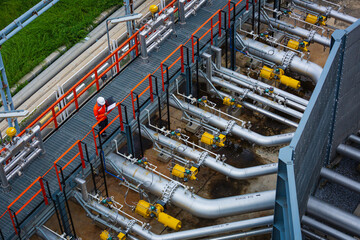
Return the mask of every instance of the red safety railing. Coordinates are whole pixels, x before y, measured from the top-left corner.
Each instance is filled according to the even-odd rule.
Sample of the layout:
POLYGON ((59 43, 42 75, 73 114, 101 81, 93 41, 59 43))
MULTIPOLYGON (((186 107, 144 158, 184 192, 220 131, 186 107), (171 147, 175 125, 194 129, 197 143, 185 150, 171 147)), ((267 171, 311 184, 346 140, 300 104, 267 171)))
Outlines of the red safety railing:
MULTIPOLYGON (((184 72, 184 47, 190 40, 192 44, 192 55, 194 55, 194 48, 196 44, 193 39, 196 33, 210 22, 210 27, 203 35, 199 37, 199 41, 204 38, 207 34, 211 33, 211 44, 213 44, 214 28, 219 27, 218 33, 221 37, 221 10, 223 10, 228 6, 231 12, 234 8, 227 4, 225 7, 215 13, 193 33, 190 39, 185 43, 176 48, 170 55, 163 60, 158 68, 151 74, 149 74, 136 85, 124 99, 117 103, 113 111, 117 111, 117 114, 102 131, 96 134, 95 129, 100 122, 95 123, 89 132, 84 136, 82 140, 78 140, 55 161, 50 169, 42 176, 40 176, 32 183, 8 206, 6 211, 0 217, 1 220, 7 214, 9 215, 16 234, 19 234, 14 220, 16 216, 28 206, 30 202, 36 198, 41 194, 46 206, 48 203, 47 195, 44 186, 43 179, 54 169, 58 182, 59 188, 62 192, 63 179, 60 173, 64 171, 72 164, 76 162, 84 169, 86 166, 83 150, 82 143, 87 137, 92 136, 96 153, 98 156, 97 139, 100 134, 118 121, 120 126, 120 130, 124 132, 124 125, 122 111, 121 107, 123 102, 130 99, 132 107, 133 117, 136 118, 136 109, 135 102, 139 101, 139 98, 149 91, 149 98, 151 102, 154 100, 153 91, 153 81, 152 77, 160 68, 162 80, 162 89, 165 90, 164 85, 164 74, 172 68, 177 63, 181 60, 181 72, 184 72), (29 190, 36 186, 38 182, 41 188, 33 194, 27 196, 28 200, 17 211, 13 211, 12 207, 29 192, 29 190), (175 54, 179 54, 171 64, 167 65, 167 69, 164 70, 164 64, 175 54), (136 97, 135 92, 144 86, 145 83, 147 85, 136 97), (63 161, 65 156, 69 157, 70 153, 72 155, 68 161, 63 161), (64 166, 59 166, 60 162, 63 162, 64 166), (77 162, 76 159, 80 159, 80 163, 77 162)), ((53 117, 45 123, 41 128, 42 129, 49 125, 52 121, 57 129, 58 125, 56 117, 60 115, 64 110, 74 103, 77 110, 79 107, 78 98, 88 90, 92 86, 96 85, 97 91, 100 88, 99 79, 114 67, 119 71, 120 69, 119 62, 127 56, 131 51, 135 50, 137 56, 139 53, 138 47, 139 43, 137 40, 138 32, 137 32, 121 45, 68 91, 26 128, 29 128, 36 124, 41 119, 51 111, 53 117), (55 106, 67 96, 73 94, 73 99, 68 103, 59 112, 55 113, 55 106), (78 94, 75 89, 88 78, 94 73, 95 79, 78 94), (102 66, 114 55, 116 61, 112 64, 102 73, 98 75, 98 69, 102 66), (120 49, 129 44, 129 50, 120 55, 120 49), (134 38, 135 42, 134 46, 130 47, 130 43, 134 38)), ((175 0, 166 6, 166 8, 174 6, 175 0)), ((235 6, 243 2, 240 0, 235 6)), ((24 130, 20 135, 24 133, 24 130)))

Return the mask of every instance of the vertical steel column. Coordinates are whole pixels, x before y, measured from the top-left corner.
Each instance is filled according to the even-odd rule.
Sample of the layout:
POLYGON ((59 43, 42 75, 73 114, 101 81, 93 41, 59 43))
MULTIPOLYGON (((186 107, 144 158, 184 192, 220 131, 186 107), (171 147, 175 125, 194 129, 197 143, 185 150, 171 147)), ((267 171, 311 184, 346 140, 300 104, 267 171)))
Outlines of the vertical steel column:
POLYGON ((261 14, 261 0, 259 0, 258 3, 258 33, 259 35, 261 31, 260 27, 261 29, 261 20, 260 22, 261 14))
POLYGON ((11 189, 9 182, 8 182, 4 168, 5 165, 2 163, 0 163, 0 173, 1 187, 5 190, 3 191, 9 192, 11 189))
POLYGON ((183 25, 184 24, 186 23, 185 14, 185 0, 179 0, 178 3, 178 11, 179 23, 183 25))
POLYGON ((105 160, 103 148, 102 143, 100 131, 98 131, 98 135, 100 148, 100 158, 101 164, 103 175, 104 185, 105 187, 106 197, 109 197, 107 186, 105 170, 105 160))
POLYGON ((256 7, 255 3, 255 0, 252 0, 252 31, 255 35, 255 5, 256 7))
POLYGON ((146 43, 146 37, 144 31, 140 32, 138 36, 139 36, 140 45, 141 53, 141 58, 145 60, 149 59, 148 58, 148 55, 146 43))
POLYGON ((144 153, 142 139, 141 127, 140 118, 140 114, 141 112, 140 107, 139 98, 138 94, 134 92, 136 97, 137 105, 137 110, 136 110, 138 113, 137 117, 138 131, 139 135, 140 151, 140 156, 141 158, 144 157, 144 153))
MULTIPOLYGON (((124 4, 125 8, 125 15, 128 15, 133 14, 133 0, 125 0, 124 4)), ((134 21, 126 21, 127 30, 128 38, 132 36, 134 31, 134 25, 135 27, 134 21)), ((130 49, 133 45, 134 47, 135 42, 133 38, 130 42, 130 49)), ((133 51, 130 53, 132 58, 135 56, 134 51, 133 51)))
MULTIPOLYGON (((8 111, 15 110, 8 82, 5 70, 5 68, 1 54, 1 50, 0 52, 0 69, 1 73, 0 80, 0 91, 3 104, 5 112, 10 112, 8 111), (5 93, 6 91, 6 95, 5 93), (10 106, 10 110, 9 109, 10 106)), ((15 127, 18 133, 20 133, 20 130, 17 119, 15 117, 14 121, 15 127)), ((7 118, 8 124, 9 127, 13 127, 12 120, 11 118, 7 118)))
POLYGON ((235 57, 236 59, 236 54, 235 37, 235 22, 233 22, 231 26, 230 34, 231 32, 230 40, 231 44, 230 42, 231 49, 230 47, 231 52, 230 61, 230 69, 233 71, 235 71, 235 66, 236 62, 235 57))

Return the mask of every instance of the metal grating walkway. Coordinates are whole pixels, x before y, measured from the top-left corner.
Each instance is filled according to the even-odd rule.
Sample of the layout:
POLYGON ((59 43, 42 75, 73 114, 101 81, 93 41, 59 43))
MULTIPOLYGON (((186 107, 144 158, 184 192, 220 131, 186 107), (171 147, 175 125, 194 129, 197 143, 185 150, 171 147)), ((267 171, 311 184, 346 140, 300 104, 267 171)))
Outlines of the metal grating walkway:
MULTIPOLYGON (((204 5, 196 14, 188 18, 185 25, 176 24, 176 34, 163 42, 158 49, 149 54, 149 61, 147 64, 139 57, 131 63, 118 75, 97 94, 90 99, 85 105, 46 140, 45 145, 46 153, 37 159, 24 171, 22 175, 10 182, 12 189, 10 193, 0 193, 0 214, 6 211, 7 206, 14 200, 39 176, 44 174, 52 166, 54 161, 59 157, 75 142, 85 136, 95 123, 95 119, 93 115, 93 107, 98 96, 102 96, 106 97, 113 96, 116 101, 122 100, 129 94, 130 90, 148 74, 153 72, 159 67, 161 62, 181 44, 186 42, 190 38, 192 33, 215 13, 219 9, 223 7, 229 1, 225 0, 216 0, 204 5)), ((9 216, 7 213, 0 221, 0 227, 6 240, 11 239, 14 235, 14 230, 9 216)), ((20 223, 43 201, 41 194, 28 204, 17 217, 20 223)), ((50 187, 53 191, 59 188, 57 179, 54 171, 50 171, 45 178, 49 183, 50 187)), ((77 152, 79 148, 75 147, 59 162, 59 166, 64 166, 77 152)), ((96 153, 93 142, 93 136, 90 134, 84 141, 88 146, 90 156, 96 153)), ((24 196, 12 206, 13 212, 19 210, 28 199, 24 196)), ((66 176, 72 173, 74 166, 80 164, 80 159, 76 158, 77 164, 71 164, 65 169, 64 174, 66 176)), ((123 103, 127 106, 129 119, 132 117, 132 106, 129 98, 123 103)), ((159 91, 161 90, 161 80, 160 71, 157 71, 155 75, 158 79, 159 91)), ((172 75, 180 66, 180 61, 168 72, 172 75)), ((201 40, 201 46, 211 39, 209 34, 201 40)), ((35 194, 39 187, 34 187, 29 190, 29 196, 35 194)), ((148 85, 144 84, 138 88, 140 94, 148 85)), ((201 36, 208 28, 206 27, 195 34, 201 36)), ((177 57, 175 53, 167 62, 172 63, 177 57)), ((118 124, 113 124, 108 131, 110 132, 114 131, 118 124)), ((140 98, 141 102, 149 97, 148 91, 144 96, 140 98)), ((109 116, 109 120, 113 119, 116 113, 112 112, 109 116)), ((191 46, 189 43, 189 56, 191 61, 191 46)))

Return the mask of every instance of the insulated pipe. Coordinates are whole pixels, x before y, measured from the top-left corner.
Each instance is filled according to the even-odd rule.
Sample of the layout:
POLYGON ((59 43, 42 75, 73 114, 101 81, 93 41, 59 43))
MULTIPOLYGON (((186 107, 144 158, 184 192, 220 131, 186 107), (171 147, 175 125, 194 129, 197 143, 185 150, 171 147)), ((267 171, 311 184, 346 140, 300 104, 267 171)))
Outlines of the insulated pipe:
MULTIPOLYGON (((228 121, 209 112, 203 110, 185 102, 178 100, 182 105, 183 109, 180 109, 199 117, 197 118, 205 119, 209 124, 221 129, 229 132, 236 136, 247 140, 258 145, 267 146, 273 146, 277 145, 286 144, 290 142, 294 135, 294 133, 289 133, 278 135, 268 136, 264 136, 242 127, 235 123, 231 128, 232 121, 228 121)), ((176 108, 180 108, 173 99, 170 99, 170 105, 176 108)))
POLYGON ((243 232, 229 235, 225 236, 208 239, 209 240, 238 240, 238 239, 252 236, 265 235, 263 234, 271 233, 273 228, 271 226, 270 228, 266 228, 253 230, 247 232, 243 232))
POLYGON ((261 192, 236 196, 216 199, 205 199, 189 191, 175 181, 170 181, 154 173, 151 169, 147 170, 140 166, 129 161, 118 155, 112 153, 107 156, 107 160, 111 161, 111 165, 118 174, 124 175, 142 185, 143 188, 155 195, 169 200, 174 205, 198 217, 212 219, 222 217, 232 216, 244 213, 266 210, 273 209, 275 202, 275 190, 261 192), (166 195, 164 194, 170 191, 172 194, 166 195), (178 186, 173 187, 174 183, 178 186))
POLYGON ((307 205, 307 213, 321 220, 349 233, 353 234, 360 237, 360 218, 350 213, 344 211, 338 208, 320 200, 310 196, 307 205))
POLYGON ((222 78, 223 78, 236 83, 242 86, 249 87, 247 88, 254 89, 259 86, 264 89, 272 87, 274 90, 274 94, 282 96, 284 100, 280 99, 283 101, 287 104, 293 106, 291 102, 292 101, 295 103, 302 104, 300 105, 307 106, 309 102, 309 101, 297 96, 265 83, 254 79, 244 75, 223 67, 221 67, 220 70, 214 70, 215 73, 222 78))
POLYGON ((36 227, 36 235, 42 239, 47 240, 64 240, 68 239, 61 236, 55 232, 43 225, 44 226, 36 227))
POLYGON ((357 144, 360 144, 360 137, 355 135, 350 135, 348 138, 348 140, 357 144))
MULTIPOLYGON (((262 108, 249 103, 242 100, 241 105, 249 109, 260 113, 267 117, 271 118, 277 121, 287 125, 290 126, 298 128, 298 124, 286 118, 271 112, 266 110, 262 108)), ((233 97, 223 92, 219 91, 219 93, 223 96, 225 96, 230 98, 233 97)), ((215 92, 211 90, 210 90, 211 93, 215 92)))
POLYGON ((279 104, 278 103, 261 96, 255 93, 248 89, 244 89, 230 83, 229 82, 213 76, 210 81, 217 85, 225 88, 229 90, 238 93, 243 99, 243 97, 247 97, 253 100, 268 106, 272 108, 287 114, 296 118, 301 119, 303 115, 302 113, 286 106, 279 104))
POLYGON ((278 65, 283 65, 288 66, 290 70, 311 78, 314 83, 317 83, 319 80, 323 69, 318 65, 312 62, 306 60, 294 55, 289 55, 294 53, 290 51, 288 53, 278 49, 250 38, 244 37, 238 34, 237 36, 241 38, 246 47, 248 52, 254 55, 275 63, 278 65))
POLYGON ((351 24, 357 21, 357 18, 351 16, 332 9, 331 7, 327 7, 319 5, 315 3, 307 1, 295 0, 293 0, 294 3, 319 13, 324 14, 327 16, 333 17, 334 18, 351 24))
MULTIPOLYGON (((273 18, 269 18, 269 20, 272 26, 280 30, 285 31, 287 32, 315 42, 327 47, 330 47, 331 41, 329 38, 322 36, 319 34, 314 30, 310 31, 300 27, 294 26, 285 22, 273 18)), ((261 21, 264 23, 268 23, 265 18, 261 17, 261 21)))
POLYGON ((320 236, 319 236, 316 234, 303 228, 302 227, 301 231, 304 235, 310 237, 311 240, 328 240, 324 238, 320 236))
POLYGON ((339 146, 337 148, 337 152, 341 155, 348 158, 353 159, 357 161, 360 161, 360 150, 354 147, 344 144, 339 144, 339 146))
POLYGON ((322 232, 333 237, 334 237, 339 240, 348 240, 352 239, 354 240, 356 239, 352 237, 329 226, 311 218, 307 216, 303 216, 302 219, 302 223, 313 228, 322 232))
POLYGON ((271 174, 277 173, 277 163, 262 165, 253 167, 243 168, 236 168, 232 166, 217 160, 206 153, 208 152, 201 152, 177 141, 167 137, 154 131, 150 129, 145 129, 151 136, 151 138, 146 134, 143 135, 148 139, 153 139, 161 145, 165 146, 170 149, 175 151, 179 154, 195 161, 199 163, 203 162, 204 165, 222 174, 234 179, 245 179, 271 174))
MULTIPOLYGON (((118 223, 122 228, 128 229, 131 225, 130 231, 148 240, 180 240, 191 239, 215 235, 251 228, 259 227, 273 224, 273 216, 268 216, 256 218, 223 224, 183 231, 159 235, 153 233, 145 229, 141 226, 136 223, 135 224, 127 218, 110 209, 105 206, 94 201, 90 201, 89 203, 83 202, 78 192, 75 192, 75 198, 79 201, 81 201, 80 204, 86 207, 99 213, 103 216, 111 221, 118 223)), ((90 215, 97 222, 98 217, 90 215)))
POLYGON ((343 175, 329 169, 323 167, 320 173, 321 177, 325 178, 331 181, 341 185, 347 188, 356 192, 360 193, 360 183, 349 178, 343 175))

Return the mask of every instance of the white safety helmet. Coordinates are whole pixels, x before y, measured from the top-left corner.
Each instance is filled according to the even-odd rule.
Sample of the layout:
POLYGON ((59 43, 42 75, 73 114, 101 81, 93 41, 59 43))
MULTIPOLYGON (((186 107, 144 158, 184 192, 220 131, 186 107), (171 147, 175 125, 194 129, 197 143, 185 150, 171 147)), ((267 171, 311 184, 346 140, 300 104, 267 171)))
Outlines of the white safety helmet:
POLYGON ((102 97, 98 97, 97 100, 98 105, 102 106, 103 105, 105 104, 105 99, 102 97))

